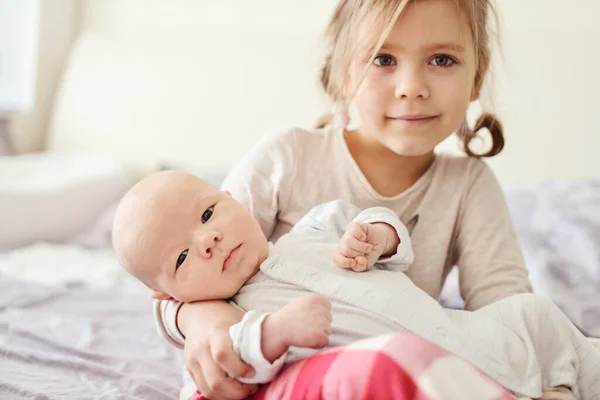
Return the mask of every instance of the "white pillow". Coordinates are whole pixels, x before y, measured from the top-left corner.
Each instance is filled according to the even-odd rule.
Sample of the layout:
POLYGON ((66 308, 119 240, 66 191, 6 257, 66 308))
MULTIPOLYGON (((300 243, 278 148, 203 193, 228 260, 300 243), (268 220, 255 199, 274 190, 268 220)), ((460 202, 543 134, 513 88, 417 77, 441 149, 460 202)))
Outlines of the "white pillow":
POLYGON ((86 156, 61 156, 49 153, 38 153, 5 157, 0 157, 0 248, 5 249, 40 241, 62 242, 69 241, 90 230, 97 222, 125 192, 133 182, 133 178, 121 164, 107 158, 86 156))
POLYGON ((163 161, 159 166, 159 170, 163 171, 168 170, 173 170, 186 172, 196 176, 204 180, 215 187, 220 188, 228 174, 228 169, 224 168, 200 168, 188 163, 176 161, 163 161))

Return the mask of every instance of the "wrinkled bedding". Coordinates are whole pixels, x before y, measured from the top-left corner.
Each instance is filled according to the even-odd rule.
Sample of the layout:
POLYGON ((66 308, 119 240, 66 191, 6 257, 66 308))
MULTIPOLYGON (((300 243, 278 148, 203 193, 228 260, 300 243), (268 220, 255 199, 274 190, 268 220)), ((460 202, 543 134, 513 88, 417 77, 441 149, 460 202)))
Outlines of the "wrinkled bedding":
POLYGON ((576 325, 588 336, 600 337, 600 180, 553 180, 526 186, 509 191, 507 195, 509 207, 513 215, 532 283, 536 292, 550 299, 559 306, 576 325))
MULTIPOLYGON (((17 281, 0 270, 0 357, 0 399, 172 399, 177 397, 181 384, 182 354, 157 335, 151 312, 151 301, 146 290, 130 278, 122 275, 115 277, 112 287, 94 288, 82 279, 66 278, 64 283, 53 282, 43 284, 30 275, 27 281, 17 281)), ((85 257, 79 257, 80 268, 101 268, 99 264, 85 264, 85 257)), ((78 262, 70 248, 68 252, 74 267, 78 262)), ((57 251, 57 257, 65 256, 63 249, 57 251)), ((107 270, 109 258, 102 258, 107 270)))

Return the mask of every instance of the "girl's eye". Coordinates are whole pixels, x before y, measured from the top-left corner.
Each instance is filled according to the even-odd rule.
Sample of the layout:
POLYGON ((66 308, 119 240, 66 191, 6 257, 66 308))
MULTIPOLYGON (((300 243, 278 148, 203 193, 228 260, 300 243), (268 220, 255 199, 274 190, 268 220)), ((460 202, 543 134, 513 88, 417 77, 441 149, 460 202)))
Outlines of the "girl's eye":
POLYGON ((454 64, 455 62, 456 61, 449 56, 445 55, 439 55, 432 58, 431 63, 435 66, 444 67, 448 67, 454 64))
POLYGON ((180 267, 183 264, 187 257, 188 251, 187 249, 183 251, 179 256, 176 263, 176 269, 180 267))
POLYGON ((201 219, 202 223, 205 223, 209 221, 212 216, 214 211, 214 206, 212 206, 207 209, 207 211, 206 209, 202 215, 201 219))
POLYGON ((395 64, 395 61, 393 57, 389 55, 380 55, 376 57, 375 57, 374 61, 375 65, 382 67, 386 67, 391 66, 395 64))

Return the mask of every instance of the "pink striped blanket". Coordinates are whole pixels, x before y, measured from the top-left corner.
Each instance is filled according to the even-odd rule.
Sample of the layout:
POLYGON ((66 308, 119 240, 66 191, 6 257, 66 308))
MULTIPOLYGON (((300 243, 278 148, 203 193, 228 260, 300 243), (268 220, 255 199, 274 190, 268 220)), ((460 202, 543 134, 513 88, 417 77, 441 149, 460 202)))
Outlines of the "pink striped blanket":
MULTIPOLYGON (((516 398, 475 367, 432 343, 415 335, 406 333, 376 337, 363 340, 349 345, 324 351, 309 358, 292 363, 283 370, 276 380, 267 385, 263 385, 250 400, 356 400, 378 399, 385 400, 467 400, 471 399, 484 400, 507 400, 516 398)), ((189 400, 199 400, 205 398, 197 392, 189 400)))

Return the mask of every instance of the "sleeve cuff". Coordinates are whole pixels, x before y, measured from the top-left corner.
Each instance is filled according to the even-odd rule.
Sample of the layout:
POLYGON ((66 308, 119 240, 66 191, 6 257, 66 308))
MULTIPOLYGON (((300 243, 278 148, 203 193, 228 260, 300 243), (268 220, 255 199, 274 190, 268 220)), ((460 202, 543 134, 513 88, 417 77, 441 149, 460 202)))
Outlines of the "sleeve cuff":
POLYGON ((410 235, 406 227, 392 210, 384 207, 376 207, 367 209, 360 213, 354 220, 354 222, 369 223, 385 223, 393 227, 396 231, 400 240, 395 254, 389 257, 382 257, 376 262, 379 264, 384 264, 396 270, 402 271, 406 271, 410 265, 414 262, 414 257, 410 235))
POLYGON ((183 303, 170 300, 154 300, 154 313, 158 334, 171 344, 182 349, 185 343, 185 338, 179 330, 177 326, 177 316, 179 309, 183 303))
POLYGON ((255 375, 251 378, 235 378, 242 383, 266 383, 272 381, 277 375, 285 363, 287 356, 287 351, 271 364, 264 356, 261 349, 262 331, 262 323, 269 314, 262 314, 252 310, 247 312, 241 322, 230 327, 230 335, 232 339, 234 349, 241 359, 252 366, 255 371, 255 375))

